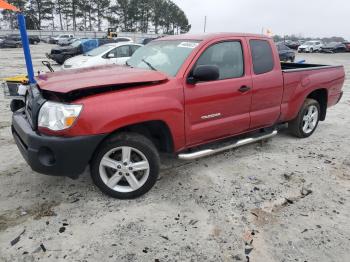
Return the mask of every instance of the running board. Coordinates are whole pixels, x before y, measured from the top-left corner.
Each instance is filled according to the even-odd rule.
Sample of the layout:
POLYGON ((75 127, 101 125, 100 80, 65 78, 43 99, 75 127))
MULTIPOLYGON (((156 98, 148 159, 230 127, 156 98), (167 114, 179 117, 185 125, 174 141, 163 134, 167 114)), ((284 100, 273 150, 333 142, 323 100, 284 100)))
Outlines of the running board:
POLYGON ((203 157, 215 154, 224 151, 235 148, 252 143, 270 138, 277 135, 277 129, 272 132, 267 134, 265 133, 259 136, 247 138, 239 140, 234 143, 233 144, 222 147, 215 149, 205 149, 200 151, 189 153, 183 153, 178 155, 178 158, 182 160, 192 160, 203 157))

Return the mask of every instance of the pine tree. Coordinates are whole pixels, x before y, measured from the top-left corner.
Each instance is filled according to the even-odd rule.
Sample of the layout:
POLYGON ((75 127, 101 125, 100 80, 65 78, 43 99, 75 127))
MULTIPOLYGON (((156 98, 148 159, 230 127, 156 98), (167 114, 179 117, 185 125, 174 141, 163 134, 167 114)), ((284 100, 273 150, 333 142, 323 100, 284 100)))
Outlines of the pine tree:
POLYGON ((36 29, 40 30, 42 25, 43 21, 52 19, 52 1, 50 0, 31 0, 33 1, 29 1, 29 6, 30 12, 28 15, 35 17, 35 19, 37 22, 37 27, 36 29))
MULTIPOLYGON (((58 18, 59 23, 58 27, 62 30, 94 30, 95 28, 100 32, 105 21, 108 22, 109 27, 119 27, 119 31, 128 31, 134 32, 139 31, 145 33, 154 28, 155 33, 168 33, 168 34, 188 32, 191 27, 185 14, 179 7, 170 0, 68 0, 8 0, 8 2, 20 8, 26 15, 27 25, 28 29, 40 29, 45 25, 51 25, 55 30, 55 22, 58 18)), ((15 13, 3 10, 3 20, 7 21, 12 29, 17 28, 17 23, 15 13)))

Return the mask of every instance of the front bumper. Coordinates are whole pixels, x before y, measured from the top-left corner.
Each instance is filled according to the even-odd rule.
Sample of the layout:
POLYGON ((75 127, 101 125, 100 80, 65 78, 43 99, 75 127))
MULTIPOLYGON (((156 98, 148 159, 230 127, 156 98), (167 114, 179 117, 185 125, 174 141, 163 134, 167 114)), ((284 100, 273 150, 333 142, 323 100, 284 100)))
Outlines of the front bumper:
POLYGON ((56 176, 65 176, 73 178, 77 178, 79 174, 83 173, 86 167, 89 163, 95 150, 100 142, 104 139, 105 135, 96 135, 73 137, 67 137, 47 136, 39 134, 33 131, 23 112, 14 112, 12 119, 12 131, 14 139, 23 157, 33 170, 39 173, 56 176))

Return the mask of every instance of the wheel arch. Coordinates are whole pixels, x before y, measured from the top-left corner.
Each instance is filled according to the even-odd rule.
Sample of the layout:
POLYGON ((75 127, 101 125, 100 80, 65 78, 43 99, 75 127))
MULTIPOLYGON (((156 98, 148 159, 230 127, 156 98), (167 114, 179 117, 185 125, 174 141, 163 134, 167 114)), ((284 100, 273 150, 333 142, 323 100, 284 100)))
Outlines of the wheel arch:
POLYGON ((145 122, 135 123, 131 124, 120 127, 109 133, 101 143, 115 135, 122 132, 130 132, 139 134, 144 136, 151 140, 159 152, 172 153, 174 152, 174 141, 172 133, 168 125, 165 121, 161 120, 150 120, 145 122))
POLYGON ((313 90, 311 93, 309 93, 305 99, 310 98, 315 100, 319 103, 321 112, 320 116, 320 120, 323 121, 325 120, 327 111, 328 95, 328 90, 325 88, 321 88, 313 90))

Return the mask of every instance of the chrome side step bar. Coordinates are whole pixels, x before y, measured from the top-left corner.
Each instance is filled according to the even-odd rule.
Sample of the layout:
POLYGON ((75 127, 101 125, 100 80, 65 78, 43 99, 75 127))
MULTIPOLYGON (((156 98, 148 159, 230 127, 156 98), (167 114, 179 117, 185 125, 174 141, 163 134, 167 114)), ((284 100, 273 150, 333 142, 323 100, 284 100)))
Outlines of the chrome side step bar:
POLYGON ((247 138, 239 140, 234 143, 233 144, 222 147, 215 149, 205 149, 200 151, 188 153, 183 153, 178 155, 178 158, 184 160, 192 160, 203 157, 215 154, 224 151, 235 148, 252 143, 270 138, 277 135, 278 131, 274 130, 273 132, 254 137, 247 138))

